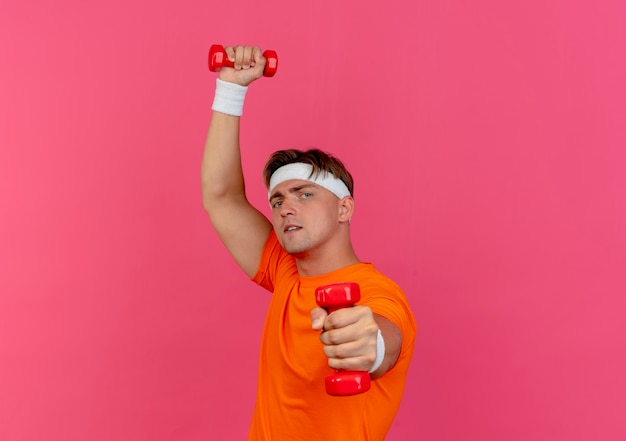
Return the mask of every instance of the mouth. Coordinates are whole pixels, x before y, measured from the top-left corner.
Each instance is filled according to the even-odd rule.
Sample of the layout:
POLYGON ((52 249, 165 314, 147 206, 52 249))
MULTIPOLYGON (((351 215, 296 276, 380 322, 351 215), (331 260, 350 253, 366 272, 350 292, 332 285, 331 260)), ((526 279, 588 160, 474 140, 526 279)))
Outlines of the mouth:
POLYGON ((301 227, 293 225, 288 225, 284 227, 283 232, 285 233, 289 233, 300 230, 301 228, 301 227))

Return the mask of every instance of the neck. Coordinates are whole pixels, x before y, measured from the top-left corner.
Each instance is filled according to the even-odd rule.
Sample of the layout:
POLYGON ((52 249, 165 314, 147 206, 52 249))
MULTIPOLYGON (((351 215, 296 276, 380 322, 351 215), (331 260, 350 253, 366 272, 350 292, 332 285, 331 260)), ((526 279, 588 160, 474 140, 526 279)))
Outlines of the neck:
POLYGON ((295 256, 298 273, 303 276, 317 276, 330 273, 332 272, 360 262, 351 246, 343 252, 339 253, 321 253, 319 254, 314 251, 310 251, 295 256))

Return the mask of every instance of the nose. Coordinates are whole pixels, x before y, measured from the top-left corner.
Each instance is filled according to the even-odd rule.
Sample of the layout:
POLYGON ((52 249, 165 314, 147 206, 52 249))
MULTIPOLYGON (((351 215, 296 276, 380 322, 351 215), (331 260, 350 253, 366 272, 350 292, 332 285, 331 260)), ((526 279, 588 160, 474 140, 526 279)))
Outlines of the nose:
POLYGON ((294 215, 295 213, 295 208, 293 202, 289 200, 291 198, 284 198, 282 202, 280 208, 280 215, 284 217, 288 215, 294 215))

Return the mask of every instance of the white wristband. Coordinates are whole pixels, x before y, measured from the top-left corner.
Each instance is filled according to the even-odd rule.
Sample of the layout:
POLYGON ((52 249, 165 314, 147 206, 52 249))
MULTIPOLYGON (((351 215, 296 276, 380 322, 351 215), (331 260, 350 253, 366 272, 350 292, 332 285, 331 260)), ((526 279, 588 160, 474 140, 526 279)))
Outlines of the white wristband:
POLYGON ((245 97, 248 87, 229 82, 223 81, 218 78, 216 81, 216 87, 212 110, 226 114, 236 116, 241 116, 243 111, 243 106, 245 97))
POLYGON ((377 355, 374 363, 372 367, 369 371, 369 373, 373 373, 379 368, 382 363, 384 359, 385 351, 385 343, 382 334, 381 330, 379 328, 377 336, 377 355))

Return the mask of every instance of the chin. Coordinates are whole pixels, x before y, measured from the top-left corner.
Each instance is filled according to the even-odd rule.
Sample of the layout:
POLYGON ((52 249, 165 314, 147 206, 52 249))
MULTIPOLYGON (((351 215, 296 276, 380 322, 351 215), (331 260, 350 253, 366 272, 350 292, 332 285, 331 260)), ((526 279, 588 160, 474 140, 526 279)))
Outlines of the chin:
POLYGON ((289 254, 296 257, 305 253, 311 248, 308 244, 298 243, 286 243, 283 241, 280 242, 284 250, 289 254))
POLYGON ((291 255, 296 257, 305 253, 306 253, 307 249, 306 247, 292 246, 286 246, 288 247, 283 246, 283 247, 287 253, 291 255))

